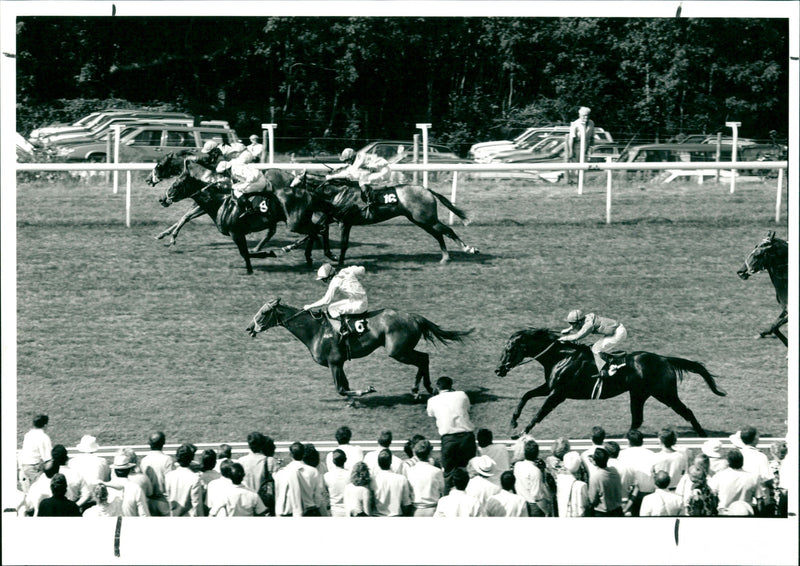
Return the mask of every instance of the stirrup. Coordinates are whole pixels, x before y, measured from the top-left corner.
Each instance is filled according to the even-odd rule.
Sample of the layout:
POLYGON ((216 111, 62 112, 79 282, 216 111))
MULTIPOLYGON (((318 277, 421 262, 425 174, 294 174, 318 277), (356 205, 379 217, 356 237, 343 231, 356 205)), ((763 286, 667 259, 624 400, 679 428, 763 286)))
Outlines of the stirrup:
POLYGON ((599 375, 597 378, 590 397, 593 400, 597 400, 601 398, 602 392, 604 379, 599 375))

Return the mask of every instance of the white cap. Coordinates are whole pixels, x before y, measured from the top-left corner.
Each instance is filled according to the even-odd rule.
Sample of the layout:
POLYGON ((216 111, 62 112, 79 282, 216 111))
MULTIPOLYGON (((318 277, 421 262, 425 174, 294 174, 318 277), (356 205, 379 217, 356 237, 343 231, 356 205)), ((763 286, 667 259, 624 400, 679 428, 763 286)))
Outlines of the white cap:
POLYGON ((211 152, 215 148, 219 147, 219 143, 215 141, 211 140, 205 142, 203 146, 202 151, 203 153, 207 153, 211 152))
POLYGON ((574 309, 567 314, 566 322, 571 323, 575 323, 585 317, 580 309, 574 309))
POLYGON ((249 136, 249 140, 253 142, 257 142, 259 139, 257 135, 254 134, 249 136))
POLYGON ((347 161, 352 158, 355 154, 355 150, 351 148, 345 148, 342 152, 340 156, 340 161, 347 161))
POLYGON ((331 264, 325 262, 318 270, 316 279, 319 280, 325 279, 331 276, 335 270, 331 264))
POLYGON ((581 107, 579 110, 579 116, 589 115, 591 111, 590 108, 586 107, 581 107))
POLYGON ((227 161, 221 161, 217 164, 216 168, 216 172, 218 173, 222 173, 226 171, 231 166, 231 162, 227 161))
POLYGON ((233 158, 232 162, 237 163, 244 164, 248 164, 254 162, 254 155, 249 151, 243 151, 237 156, 233 158))

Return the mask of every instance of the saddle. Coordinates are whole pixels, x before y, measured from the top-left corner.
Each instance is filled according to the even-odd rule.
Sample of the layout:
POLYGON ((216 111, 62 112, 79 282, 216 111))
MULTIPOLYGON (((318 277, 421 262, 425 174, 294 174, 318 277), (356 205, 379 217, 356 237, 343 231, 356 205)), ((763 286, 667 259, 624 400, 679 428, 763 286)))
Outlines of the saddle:
POLYGON ((606 361, 606 365, 607 376, 600 374, 596 376, 596 381, 591 394, 591 399, 596 400, 601 398, 604 381, 609 378, 617 374, 622 368, 626 367, 627 352, 619 350, 612 352, 600 354, 601 358, 606 361))
POLYGON ((368 328, 368 320, 367 313, 362 313, 351 315, 341 315, 338 319, 330 316, 326 310, 325 315, 330 323, 335 333, 339 335, 340 339, 346 339, 353 336, 351 335, 360 336, 367 332, 368 328))

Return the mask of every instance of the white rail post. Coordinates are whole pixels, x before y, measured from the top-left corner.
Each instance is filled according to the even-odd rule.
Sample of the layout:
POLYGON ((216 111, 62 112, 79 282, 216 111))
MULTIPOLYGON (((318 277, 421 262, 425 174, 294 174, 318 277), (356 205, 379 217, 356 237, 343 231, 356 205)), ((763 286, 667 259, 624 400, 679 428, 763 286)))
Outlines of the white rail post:
MULTIPOLYGON (((737 159, 738 132, 738 128, 741 124, 741 122, 726 122, 726 126, 732 128, 732 151, 731 160, 734 164, 737 159)), ((731 176, 730 193, 734 193, 735 187, 735 180, 737 172, 736 169, 731 169, 731 176)))
MULTIPOLYGON (((114 163, 119 164, 120 136, 122 126, 121 124, 117 124, 113 126, 113 128, 115 133, 114 137, 115 141, 114 150, 114 163)), ((118 170, 114 170, 113 177, 113 194, 118 194, 119 174, 118 170)))
MULTIPOLYGON (((612 170, 607 168, 607 179, 606 202, 606 224, 611 224, 611 212, 612 190, 612 170)), ((606 157, 606 162, 610 163, 612 159, 611 157, 606 157)))
MULTIPOLYGON (((109 131, 106 136, 106 163, 112 163, 112 136, 109 131)), ((104 174, 104 182, 109 182, 110 176, 110 171, 105 171, 104 174)))
MULTIPOLYGON (((584 162, 586 146, 586 129, 582 128, 580 132, 580 148, 579 163, 583 164, 584 162)), ((583 195, 584 169, 580 169, 578 173, 578 195, 583 195)))
POLYGON ((776 204, 775 221, 777 224, 780 220, 780 216, 782 193, 783 179, 784 173, 784 169, 780 167, 778 174, 778 182, 777 187, 776 204))
MULTIPOLYGON (((413 136, 413 149, 412 162, 417 164, 419 157, 420 134, 416 133, 413 136)), ((413 179, 413 183, 416 184, 419 182, 419 170, 414 170, 412 175, 413 179)))
MULTIPOLYGON (((433 124, 427 123, 417 123, 415 127, 422 130, 422 149, 423 165, 428 165, 428 129, 433 124)), ((426 169, 423 173, 423 187, 428 188, 428 172, 426 169)))
POLYGON ((274 123, 269 123, 265 124, 261 124, 262 130, 267 129, 268 145, 269 146, 268 153, 268 163, 274 163, 274 130, 278 125, 274 123))
MULTIPOLYGON (((457 189, 458 179, 458 171, 453 171, 453 177, 451 195, 451 201, 454 205, 456 202, 457 189)), ((455 219, 452 210, 449 215, 449 225, 453 225, 455 219)))
POLYGON ((126 175, 126 227, 131 228, 131 188, 132 174, 130 170, 126 170, 126 175))

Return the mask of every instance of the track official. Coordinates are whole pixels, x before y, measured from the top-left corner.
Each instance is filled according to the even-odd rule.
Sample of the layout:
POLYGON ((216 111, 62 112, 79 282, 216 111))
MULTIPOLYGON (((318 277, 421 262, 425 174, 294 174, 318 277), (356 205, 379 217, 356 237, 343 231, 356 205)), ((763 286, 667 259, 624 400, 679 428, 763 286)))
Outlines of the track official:
POLYGON ((446 491, 449 491, 449 479, 453 470, 458 467, 466 467, 470 459, 474 457, 477 451, 473 425, 469 416, 470 402, 466 394, 462 391, 453 391, 453 381, 450 377, 442 376, 437 381, 437 394, 429 399, 427 405, 427 414, 436 419, 437 426, 441 439, 441 456, 446 484, 446 491))

